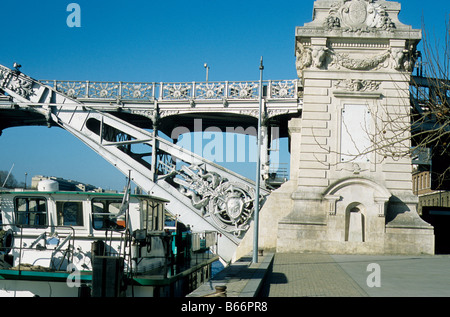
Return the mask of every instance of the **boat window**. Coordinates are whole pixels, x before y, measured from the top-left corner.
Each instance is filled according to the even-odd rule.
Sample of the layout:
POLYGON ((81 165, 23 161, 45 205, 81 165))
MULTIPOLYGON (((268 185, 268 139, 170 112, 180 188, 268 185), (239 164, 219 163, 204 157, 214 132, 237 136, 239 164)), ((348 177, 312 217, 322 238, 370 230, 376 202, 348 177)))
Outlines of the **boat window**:
POLYGON ((158 205, 158 229, 156 230, 163 230, 164 228, 165 219, 164 218, 164 204, 160 203, 158 205))
POLYGON ((56 201, 57 213, 57 221, 58 225, 71 226, 83 226, 83 215, 82 202, 56 201))
POLYGON ((120 213, 120 209, 122 204, 122 200, 100 199, 93 199, 92 202, 92 208, 93 228, 97 230, 123 230, 125 227, 125 212, 120 213))
POLYGON ((143 225, 143 229, 147 229, 147 231, 153 230, 152 229, 152 218, 151 214, 152 214, 151 208, 149 208, 149 202, 146 200, 142 200, 142 218, 144 223, 143 225))
POLYGON ((18 226, 29 227, 47 227, 47 211, 46 200, 43 198, 17 197, 15 200, 15 211, 16 223, 18 226))
POLYGON ((163 230, 163 211, 164 207, 163 204, 146 200, 142 200, 142 214, 144 221, 144 229, 147 229, 147 231, 159 231, 163 230))

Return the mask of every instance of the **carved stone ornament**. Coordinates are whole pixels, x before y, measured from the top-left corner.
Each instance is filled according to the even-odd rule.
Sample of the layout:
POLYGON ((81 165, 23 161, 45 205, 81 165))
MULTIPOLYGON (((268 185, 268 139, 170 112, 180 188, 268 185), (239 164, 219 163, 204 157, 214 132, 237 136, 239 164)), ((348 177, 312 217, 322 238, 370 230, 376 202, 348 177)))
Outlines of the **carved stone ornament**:
POLYGON ((400 48, 393 48, 391 54, 392 61, 393 65, 393 68, 399 71, 405 70, 404 71, 410 72, 414 69, 416 61, 416 50, 412 47, 408 50, 400 48))
POLYGON ((345 32, 373 32, 379 30, 390 31, 396 28, 395 24, 391 20, 386 11, 384 6, 375 2, 375 0, 345 0, 337 2, 333 5, 325 22, 324 27, 329 30, 341 29, 345 32))
POLYGON ((305 45, 300 42, 297 42, 296 53, 296 67, 298 75, 298 77, 302 77, 301 72, 303 70, 309 68, 312 64, 312 50, 310 47, 306 47, 305 45))
POLYGON ((254 209, 254 202, 255 196, 254 189, 244 184, 229 181, 221 176, 217 173, 208 171, 197 165, 181 166, 181 171, 176 173, 180 176, 173 179, 174 182, 179 185, 178 190, 187 197, 190 197, 193 207, 201 211, 202 217, 210 217, 221 229, 238 237, 247 231, 249 227, 249 222, 252 216, 254 209))
POLYGON ((341 80, 337 81, 335 85, 337 89, 338 88, 343 89, 347 91, 364 92, 372 92, 378 90, 379 87, 381 83, 379 82, 368 80, 348 79, 346 80, 341 80))
POLYGON ((347 53, 340 53, 332 48, 318 46, 313 48, 305 45, 298 41, 296 51, 296 67, 299 79, 302 75, 302 71, 309 68, 324 69, 339 69, 344 68, 350 70, 358 70, 362 71, 371 70, 378 70, 384 68, 391 68, 398 71, 404 71, 411 72, 414 68, 416 61, 416 49, 411 46, 409 50, 400 48, 385 49, 387 50, 371 57, 359 58, 354 57, 347 53))
POLYGON ((324 46, 320 46, 308 47, 300 42, 298 42, 296 53, 296 66, 299 77, 302 70, 310 67, 314 67, 318 69, 322 69, 326 65, 327 59, 327 54, 330 50, 324 46))
MULTIPOLYGON (((342 67, 351 70, 375 70, 389 67, 389 58, 392 54, 390 49, 369 58, 355 58, 346 53, 339 53, 330 48, 324 47, 316 47, 312 48, 305 45, 299 41, 297 42, 296 57, 296 68, 299 77, 302 77, 302 71, 305 69, 314 67, 317 69, 327 69, 331 67, 339 69, 342 67)), ((400 70, 400 68, 396 68, 395 69, 400 70)), ((403 56, 401 58, 403 61, 403 56)))
POLYGON ((333 60, 331 64, 337 66, 338 68, 341 67, 352 70, 374 70, 379 69, 383 67, 388 67, 388 63, 383 63, 389 58, 391 54, 389 50, 369 58, 358 59, 356 58, 351 58, 349 54, 342 53, 338 53, 334 52, 333 56, 333 60))

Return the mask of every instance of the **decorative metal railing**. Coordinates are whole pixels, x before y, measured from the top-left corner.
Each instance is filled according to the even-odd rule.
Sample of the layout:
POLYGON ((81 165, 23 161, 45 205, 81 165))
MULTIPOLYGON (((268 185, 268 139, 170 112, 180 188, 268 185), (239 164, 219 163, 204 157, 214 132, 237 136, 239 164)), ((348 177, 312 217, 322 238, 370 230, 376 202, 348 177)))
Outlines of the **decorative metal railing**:
MULTIPOLYGON (((108 100, 112 99, 125 100, 146 101, 159 100, 163 101, 204 100, 222 100, 226 99, 257 100, 259 97, 259 81, 239 81, 205 82, 155 83, 131 82, 107 82, 85 81, 73 81, 41 80, 40 82, 51 87, 64 94, 72 98, 85 99, 101 99, 108 100)), ((299 81, 295 79, 293 80, 273 80, 263 82, 265 89, 264 98, 275 99, 297 99, 299 95, 299 81)))

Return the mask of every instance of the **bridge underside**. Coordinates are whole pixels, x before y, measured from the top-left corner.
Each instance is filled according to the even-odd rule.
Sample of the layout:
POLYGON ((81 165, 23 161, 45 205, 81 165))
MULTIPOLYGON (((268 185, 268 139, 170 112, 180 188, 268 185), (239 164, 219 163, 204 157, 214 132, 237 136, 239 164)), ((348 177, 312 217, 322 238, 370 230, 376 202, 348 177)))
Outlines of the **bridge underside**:
POLYGON ((42 126, 47 125, 47 121, 44 116, 38 113, 31 111, 19 111, 11 109, 12 110, 7 110, 0 108, 0 136, 4 129, 13 127, 28 126, 42 126))
MULTIPOLYGON (((192 114, 176 115, 161 119, 158 123, 158 130, 168 136, 170 136, 176 127, 184 127, 193 132, 200 126, 204 132, 204 130, 211 127, 216 127, 225 132, 229 128, 237 133, 241 131, 247 131, 251 127, 256 129, 257 125, 257 119, 252 117, 245 117, 240 115, 230 114, 211 114, 207 115, 201 114, 201 125, 196 124, 195 120, 199 120, 199 114, 193 113, 192 114)), ((25 109, 19 111, 11 105, 11 109, 6 109, 0 105, 0 131, 11 127, 32 126, 59 126, 48 121, 45 116, 39 113, 25 109)), ((144 116, 122 112, 111 112, 111 114, 134 125, 143 129, 153 130, 153 124, 152 120, 144 116)), ((287 126, 290 119, 294 117, 299 117, 301 113, 294 115, 280 115, 268 121, 268 126, 274 126, 279 128, 279 138, 289 137, 287 126)))

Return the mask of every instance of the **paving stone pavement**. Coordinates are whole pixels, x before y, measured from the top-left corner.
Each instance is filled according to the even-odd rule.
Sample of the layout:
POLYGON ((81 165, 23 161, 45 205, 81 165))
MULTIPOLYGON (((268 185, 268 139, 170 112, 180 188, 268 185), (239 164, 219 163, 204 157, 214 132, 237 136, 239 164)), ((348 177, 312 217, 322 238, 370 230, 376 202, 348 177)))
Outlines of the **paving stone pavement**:
POLYGON ((450 255, 424 255, 420 256, 382 255, 337 255, 310 253, 270 253, 263 256, 258 263, 252 263, 251 256, 243 257, 216 275, 209 281, 187 296, 190 297, 200 297, 212 295, 215 291, 216 286, 227 286, 226 297, 282 297, 286 298, 299 297, 450 297, 450 255), (379 283, 373 283, 376 279, 379 283))
POLYGON ((330 255, 326 254, 292 254, 276 253, 274 260, 272 272, 267 276, 266 281, 261 291, 260 296, 267 297, 350 297, 365 297, 369 295, 340 267, 330 255))
POLYGON ((450 255, 418 256, 361 255, 336 255, 303 253, 293 254, 275 253, 272 270, 267 276, 264 284, 259 295, 263 297, 450 297, 450 255), (379 271, 380 286, 369 286, 367 280, 373 271, 369 269, 371 264, 376 264, 379 271))

